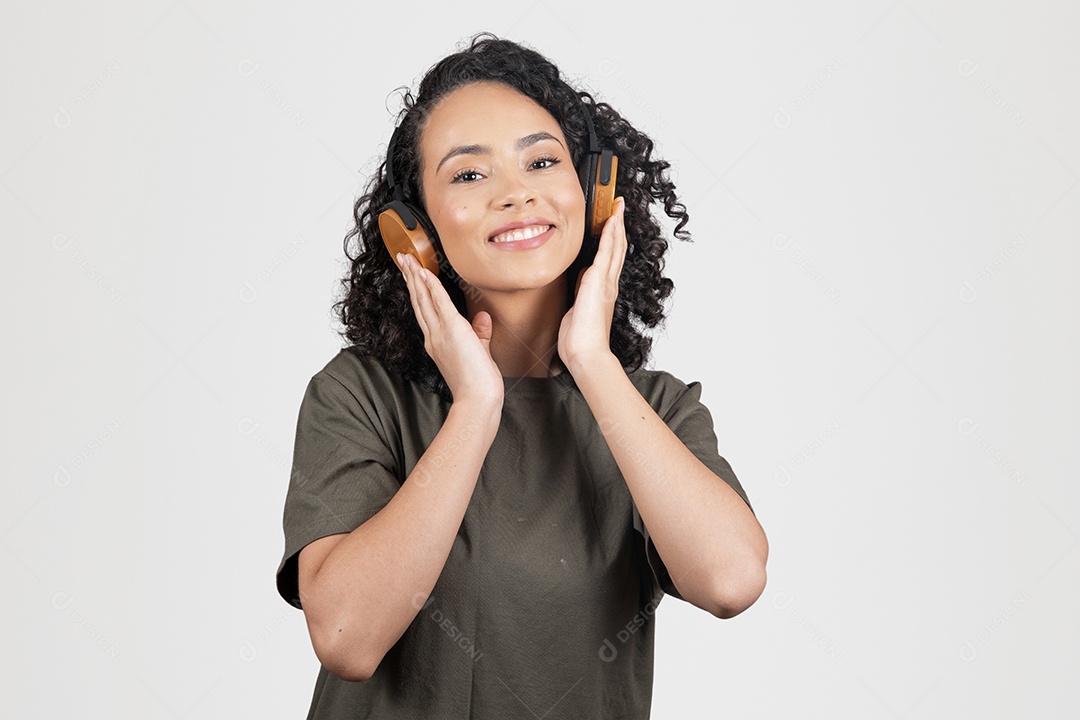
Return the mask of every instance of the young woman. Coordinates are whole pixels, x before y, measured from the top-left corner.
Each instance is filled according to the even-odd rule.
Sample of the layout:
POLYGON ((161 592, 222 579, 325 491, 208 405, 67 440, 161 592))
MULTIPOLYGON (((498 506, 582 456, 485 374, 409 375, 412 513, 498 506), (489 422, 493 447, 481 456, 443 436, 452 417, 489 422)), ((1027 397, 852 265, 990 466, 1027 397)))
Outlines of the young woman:
POLYGON ((661 274, 667 242, 650 212, 656 203, 677 223, 674 236, 685 240, 687 215, 649 139, 608 106, 569 86, 552 63, 531 49, 483 33, 466 49, 436 63, 405 103, 391 149, 392 174, 400 196, 427 215, 421 225, 437 253, 437 275, 411 257, 390 255, 377 218, 395 197, 385 162, 355 205, 355 227, 344 244, 352 265, 338 309, 349 345, 312 377, 301 405, 284 520, 286 547, 276 578, 281 595, 304 612, 320 667, 309 718, 646 718, 651 703, 654 612, 664 592, 726 619, 752 605, 764 589, 767 541, 738 480, 718 450, 710 413, 700 402, 701 386, 645 366, 652 342, 641 330, 659 325, 673 284, 661 274), (589 121, 599 142, 617 157, 615 209, 592 248, 581 164, 590 147, 589 121))

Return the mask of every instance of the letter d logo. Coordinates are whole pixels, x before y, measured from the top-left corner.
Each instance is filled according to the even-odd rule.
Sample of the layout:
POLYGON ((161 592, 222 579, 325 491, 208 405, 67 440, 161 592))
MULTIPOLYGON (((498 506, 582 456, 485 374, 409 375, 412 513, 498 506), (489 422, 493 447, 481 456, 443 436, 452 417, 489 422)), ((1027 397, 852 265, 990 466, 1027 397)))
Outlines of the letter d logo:
POLYGON ((791 115, 785 110, 783 106, 778 106, 777 112, 774 116, 774 124, 779 130, 787 129, 792 123, 791 115))
POLYGON ((601 660, 605 662, 612 662, 617 657, 618 651, 616 647, 607 639, 605 639, 604 644, 599 650, 598 654, 601 660))
POLYGON ((980 64, 966 58, 959 61, 957 65, 957 72, 962 77, 969 77, 975 73, 980 66, 980 64))

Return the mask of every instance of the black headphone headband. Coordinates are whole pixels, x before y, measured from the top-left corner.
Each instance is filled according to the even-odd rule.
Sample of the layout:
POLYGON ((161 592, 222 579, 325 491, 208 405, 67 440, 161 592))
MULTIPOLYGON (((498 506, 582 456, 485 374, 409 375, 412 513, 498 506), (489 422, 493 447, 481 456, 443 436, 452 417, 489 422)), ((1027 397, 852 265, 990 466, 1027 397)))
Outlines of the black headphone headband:
POLYGON ((393 167, 393 160, 394 150, 401 131, 401 125, 397 125, 393 133, 387 151, 386 168, 387 182, 395 200, 402 201, 403 197, 401 189, 395 182, 393 167))
POLYGON ((588 152, 594 154, 600 152, 600 148, 591 116, 583 100, 581 100, 581 104, 585 111, 583 113, 586 122, 589 138, 589 147, 588 152))

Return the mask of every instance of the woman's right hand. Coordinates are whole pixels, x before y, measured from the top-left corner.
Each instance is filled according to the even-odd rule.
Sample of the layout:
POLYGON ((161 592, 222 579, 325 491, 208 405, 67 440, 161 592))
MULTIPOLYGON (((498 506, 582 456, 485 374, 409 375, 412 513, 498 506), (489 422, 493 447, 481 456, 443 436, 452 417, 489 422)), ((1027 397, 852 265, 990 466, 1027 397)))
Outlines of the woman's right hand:
POLYGON ((504 383, 501 372, 489 353, 492 331, 492 318, 485 310, 477 312, 471 323, 460 314, 438 278, 408 254, 400 254, 398 259, 402 266, 413 309, 423 333, 425 349, 435 362, 453 395, 454 403, 475 403, 481 408, 502 409, 504 383))

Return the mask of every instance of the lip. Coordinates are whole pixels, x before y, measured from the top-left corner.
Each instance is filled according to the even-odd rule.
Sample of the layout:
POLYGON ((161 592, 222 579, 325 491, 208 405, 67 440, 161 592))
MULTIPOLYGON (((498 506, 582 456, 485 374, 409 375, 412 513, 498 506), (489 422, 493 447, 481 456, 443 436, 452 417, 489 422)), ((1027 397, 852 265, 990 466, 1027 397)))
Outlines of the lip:
POLYGON ((531 217, 524 220, 517 220, 495 229, 487 237, 488 244, 503 250, 527 250, 535 247, 539 247, 548 241, 555 230, 555 223, 547 218, 537 217, 531 217), (548 230, 526 240, 513 240, 502 243, 491 242, 491 238, 511 230, 515 230, 538 225, 548 226, 548 230))
MULTIPOLYGON (((488 243, 498 249, 509 251, 531 249, 539 246, 545 243, 552 235, 556 228, 552 225, 547 231, 531 238, 515 241, 508 241, 495 243, 489 239, 488 243)), ((537 223, 528 223, 523 226, 534 225, 541 225, 545 223, 539 222, 537 223)), ((507 229, 515 229, 513 226, 507 229)), ((498 232, 504 232, 503 229, 498 232)))
POLYGON ((497 228, 488 235, 488 240, 498 235, 510 230, 518 229, 534 225, 554 225, 554 223, 545 218, 536 217, 509 223, 497 228))

